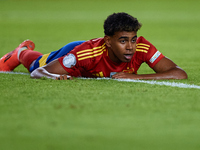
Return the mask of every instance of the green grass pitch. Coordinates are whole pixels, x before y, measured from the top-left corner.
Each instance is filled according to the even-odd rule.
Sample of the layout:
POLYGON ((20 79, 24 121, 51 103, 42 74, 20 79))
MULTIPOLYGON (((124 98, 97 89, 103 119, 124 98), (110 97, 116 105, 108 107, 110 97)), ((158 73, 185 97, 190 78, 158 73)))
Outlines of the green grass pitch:
MULTIPOLYGON (((7 150, 109 150, 200 150, 200 89, 195 89, 183 88, 155 85, 140 83, 122 82, 111 80, 75 79, 71 81, 58 81, 47 79, 36 80, 30 79, 29 75, 13 74, 8 74, 0 73, 0 150, 7 150)), ((103 37, 103 23, 106 17, 114 12, 126 12, 136 17, 143 25, 138 35, 146 38, 156 46, 158 50, 171 59, 187 72, 189 77, 188 80, 182 80, 178 81, 172 80, 167 82, 171 82, 200 85, 200 64, 199 60, 200 56, 200 29, 200 0, 168 0, 164 1, 158 0, 126 0, 122 1, 114 0, 104 0, 100 1, 88 0, 0 0, 0 57, 17 47, 23 40, 30 39, 34 41, 36 45, 36 50, 45 53, 59 49, 67 43, 76 40, 87 40, 98 37, 103 37)), ((153 73, 144 63, 138 73, 153 73)), ((28 73, 24 66, 19 66, 13 71, 28 73)))

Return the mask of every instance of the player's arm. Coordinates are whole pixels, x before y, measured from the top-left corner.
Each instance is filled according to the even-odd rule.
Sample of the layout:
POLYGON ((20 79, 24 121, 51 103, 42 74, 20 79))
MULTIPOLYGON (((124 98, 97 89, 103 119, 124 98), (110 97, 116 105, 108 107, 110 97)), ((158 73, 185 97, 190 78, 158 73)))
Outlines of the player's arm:
POLYGON ((188 78, 187 73, 173 62, 173 61, 166 57, 162 58, 153 68, 154 71, 156 72, 158 79, 186 79, 188 78))
POLYGON ((147 79, 154 80, 171 79, 187 79, 187 75, 185 71, 179 67, 172 61, 169 59, 165 57, 164 56, 152 69, 156 72, 153 74, 144 74, 138 75, 134 74, 130 74, 122 72, 116 74, 111 77, 116 79, 120 78, 137 79, 147 79))
POLYGON ((31 74, 31 78, 38 78, 45 77, 54 79, 59 80, 63 80, 72 79, 72 77, 67 74, 69 74, 61 65, 60 63, 57 59, 53 61, 46 65, 47 66, 40 67, 34 70, 31 74))

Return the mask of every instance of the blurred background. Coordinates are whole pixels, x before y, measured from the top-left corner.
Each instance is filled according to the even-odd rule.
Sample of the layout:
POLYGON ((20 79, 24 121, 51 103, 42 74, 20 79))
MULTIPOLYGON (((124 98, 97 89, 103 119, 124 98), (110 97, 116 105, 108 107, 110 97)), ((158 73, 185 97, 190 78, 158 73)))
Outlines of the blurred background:
MULTIPOLYGON (((200 48, 199 44, 200 26, 200 12, 199 8, 200 4, 200 0, 166 0, 168 1, 160 0, 126 0, 122 1, 118 0, 103 0, 99 1, 87 0, 84 1, 80 0, 0 0, 0 56, 18 46, 24 39, 30 39, 34 41, 36 45, 36 50, 45 53, 58 49, 69 42, 79 40, 88 40, 90 39, 104 36, 103 29, 103 23, 107 16, 115 12, 126 12, 137 18, 143 25, 138 34, 138 36, 143 36, 157 47, 162 53, 176 62, 186 70, 192 65, 195 65, 199 55, 200 55, 199 51, 194 51, 200 48), (188 66, 188 62, 192 63, 188 66)), ((141 71, 146 71, 146 68, 141 71)))

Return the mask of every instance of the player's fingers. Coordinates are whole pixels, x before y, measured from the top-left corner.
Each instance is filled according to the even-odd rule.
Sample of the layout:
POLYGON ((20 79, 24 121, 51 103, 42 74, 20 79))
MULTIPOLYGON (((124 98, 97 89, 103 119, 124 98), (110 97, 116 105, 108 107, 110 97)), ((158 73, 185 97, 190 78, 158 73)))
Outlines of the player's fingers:
POLYGON ((61 74, 58 78, 58 80, 63 80, 63 76, 61 74))
POLYGON ((68 80, 67 75, 63 75, 63 80, 67 80, 67 78, 68 80))
POLYGON ((68 81, 69 80, 73 80, 73 77, 69 75, 65 75, 68 81))
POLYGON ((111 77, 114 79, 118 78, 122 75, 121 74, 120 72, 115 74, 111 77))
POLYGON ((113 80, 114 79, 126 78, 127 74, 128 73, 120 72, 112 76, 113 80))
POLYGON ((56 77, 56 80, 73 80, 73 77, 72 77, 68 75, 61 75, 58 77, 56 77))
POLYGON ((69 80, 73 80, 73 77, 69 76, 69 80))
POLYGON ((62 80, 67 80, 65 76, 65 75, 60 76, 62 77, 62 80))

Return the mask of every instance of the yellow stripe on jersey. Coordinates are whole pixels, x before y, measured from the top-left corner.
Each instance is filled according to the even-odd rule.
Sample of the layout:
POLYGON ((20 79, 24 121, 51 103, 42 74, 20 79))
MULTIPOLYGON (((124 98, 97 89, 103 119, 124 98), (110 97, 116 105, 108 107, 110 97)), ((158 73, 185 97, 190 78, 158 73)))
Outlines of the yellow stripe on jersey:
POLYGON ((48 54, 44 54, 39 61, 39 67, 41 67, 45 65, 46 65, 46 61, 48 57, 50 54, 49 52, 48 54))
POLYGON ((88 49, 77 52, 77 54, 84 53, 84 52, 88 52, 98 49, 105 47, 105 43, 101 46, 95 47, 91 49, 88 49))
POLYGON ((77 57, 79 61, 82 60, 95 57, 103 54, 103 50, 105 50, 106 46, 105 47, 105 43, 101 46, 95 47, 91 49, 88 49, 80 51, 76 53, 77 55, 77 57))
POLYGON ((139 48, 149 50, 149 48, 147 47, 141 46, 137 46, 137 48, 139 48))
POLYGON ((146 50, 136 49, 136 51, 147 53, 149 51, 146 50))
POLYGON ((87 55, 91 55, 95 53, 101 52, 102 50, 101 48, 100 50, 92 51, 94 52, 89 52, 77 55, 77 57, 81 57, 87 55))
POLYGON ((82 60, 95 57, 100 55, 103 54, 103 50, 102 52, 94 55, 90 55, 85 57, 79 58, 78 59, 78 60, 82 60))
POLYGON ((143 46, 150 47, 150 45, 142 43, 138 43, 137 46, 143 46))
POLYGON ((150 45, 142 43, 138 43, 136 47, 136 51, 147 53, 148 53, 148 51, 150 47, 150 45))

